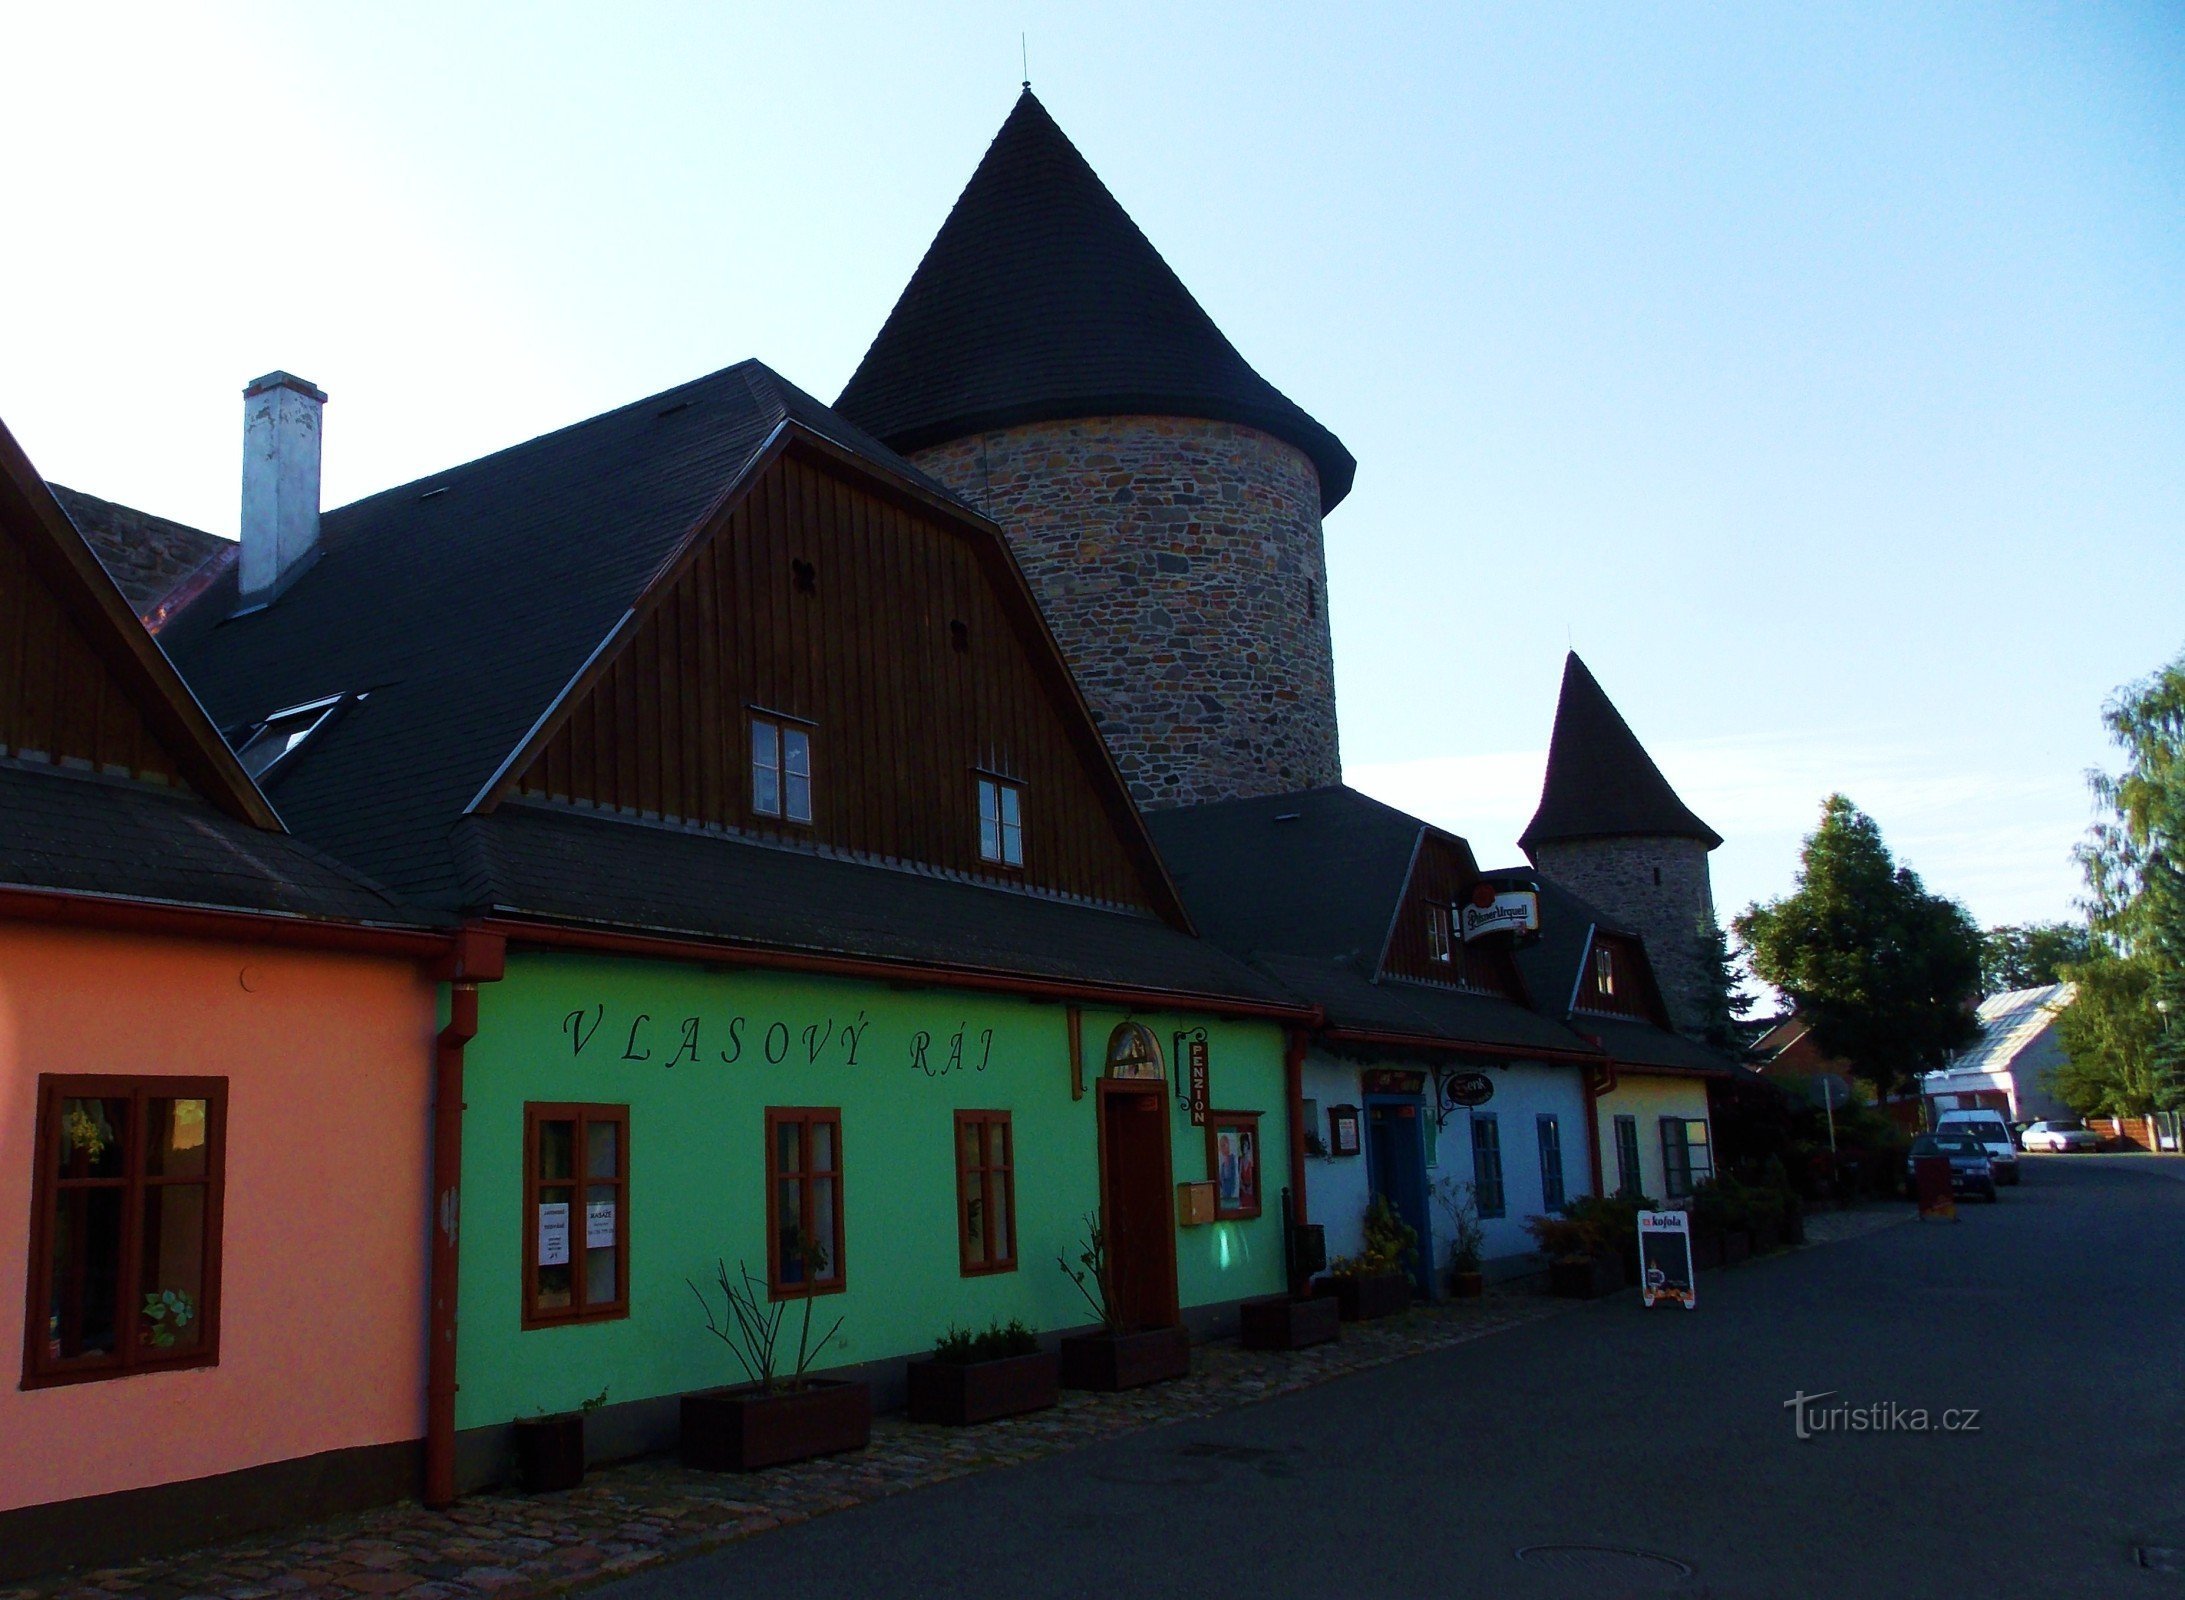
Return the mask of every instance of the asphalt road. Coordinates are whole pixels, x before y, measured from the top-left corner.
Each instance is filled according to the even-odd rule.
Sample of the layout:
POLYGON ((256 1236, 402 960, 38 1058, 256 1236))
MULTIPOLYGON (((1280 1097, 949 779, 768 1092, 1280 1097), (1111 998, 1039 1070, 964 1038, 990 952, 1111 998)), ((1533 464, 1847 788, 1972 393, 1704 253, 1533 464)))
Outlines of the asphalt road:
POLYGON ((2185 1596, 2185 1575, 2144 1569, 2136 1548, 2185 1549, 2185 1452, 2178 1367, 2185 1289, 2185 1162, 2084 1156, 2033 1158, 2024 1185, 1948 1224, 1915 1224, 1702 1277, 1700 1309, 1642 1311, 1633 1295, 1274 1402, 939 1486, 764 1536, 594 1593, 617 1600, 696 1600, 749 1595, 1033 1597, 1597 1597, 1657 1593, 1720 1596, 2185 1596), (1824 1392, 1835 1405, 1926 1410, 1930 1431, 1795 1432, 1791 1396, 1824 1392), (1675 1557, 1690 1575, 1603 1556, 1592 1571, 1546 1570, 1516 1553, 1535 1544, 1625 1548, 1675 1557), (1976 1409, 1976 1430, 1941 1431, 1942 1412, 1976 1409))

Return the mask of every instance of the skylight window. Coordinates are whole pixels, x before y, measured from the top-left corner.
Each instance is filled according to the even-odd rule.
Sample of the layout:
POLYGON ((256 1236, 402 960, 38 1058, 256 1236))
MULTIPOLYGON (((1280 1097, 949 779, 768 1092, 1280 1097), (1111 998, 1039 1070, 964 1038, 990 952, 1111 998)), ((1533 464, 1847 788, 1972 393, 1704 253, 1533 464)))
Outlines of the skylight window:
POLYGON ((254 781, 262 781, 298 750, 334 716, 347 697, 338 694, 275 712, 260 722, 236 748, 237 757, 254 781))

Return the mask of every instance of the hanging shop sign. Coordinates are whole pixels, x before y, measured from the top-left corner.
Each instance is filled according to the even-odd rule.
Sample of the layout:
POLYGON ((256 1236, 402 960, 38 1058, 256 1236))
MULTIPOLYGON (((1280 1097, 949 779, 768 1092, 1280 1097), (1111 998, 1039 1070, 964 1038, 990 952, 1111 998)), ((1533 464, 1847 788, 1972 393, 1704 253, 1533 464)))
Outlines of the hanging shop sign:
POLYGON ((1191 1126, 1205 1126, 1210 1100, 1209 1044, 1205 1030, 1201 1028, 1175 1034, 1174 1055, 1180 1066, 1179 1100, 1188 1106, 1191 1126))
POLYGON ((1166 1067, 1156 1037, 1150 1028, 1139 1022, 1127 1021, 1120 1024, 1111 1032, 1106 1053, 1106 1074, 1113 1079, 1162 1081, 1167 1077, 1166 1067))
POLYGON ((1442 1095, 1445 1105, 1452 1108, 1476 1108, 1490 1102, 1495 1091, 1493 1079, 1483 1071, 1463 1071, 1448 1074, 1442 1081, 1442 1095))
POLYGON ((1645 1306, 1651 1307, 1658 1301, 1676 1302, 1688 1310, 1696 1308, 1695 1276, 1692 1260, 1688 1214, 1680 1211, 1640 1211, 1637 1220, 1642 1292, 1645 1306))
POLYGON ((1536 890, 1506 890, 1498 892, 1483 882, 1474 891, 1471 902, 1461 907, 1461 937, 1466 943, 1488 934, 1532 932, 1539 929, 1539 898, 1536 890))

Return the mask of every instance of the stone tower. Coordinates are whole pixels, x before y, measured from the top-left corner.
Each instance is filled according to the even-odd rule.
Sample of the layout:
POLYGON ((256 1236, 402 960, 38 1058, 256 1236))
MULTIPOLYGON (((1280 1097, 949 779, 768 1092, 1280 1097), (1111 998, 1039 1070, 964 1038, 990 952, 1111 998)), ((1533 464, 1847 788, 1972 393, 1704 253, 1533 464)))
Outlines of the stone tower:
POLYGON ((1640 934, 1676 1027, 1695 1032, 1704 1014, 1715 919, 1707 854, 1722 840, 1680 800, 1582 661, 1572 651, 1566 660, 1540 804, 1519 841, 1536 868, 1640 934))
POLYGON ((1027 88, 1016 104, 835 407, 989 515, 1005 529, 1136 800, 1149 807, 1227 800, 1333 784, 1341 778, 1321 519, 1349 490, 1356 464, 1338 439, 1260 377, 1230 344, 1027 88))

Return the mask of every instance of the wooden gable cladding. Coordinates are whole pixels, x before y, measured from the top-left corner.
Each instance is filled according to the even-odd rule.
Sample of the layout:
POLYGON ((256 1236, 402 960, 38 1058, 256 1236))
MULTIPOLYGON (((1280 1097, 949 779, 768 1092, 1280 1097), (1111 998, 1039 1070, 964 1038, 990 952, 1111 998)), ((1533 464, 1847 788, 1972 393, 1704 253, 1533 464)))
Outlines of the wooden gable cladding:
POLYGON ((900 487, 819 442, 793 439, 754 472, 649 593, 515 766, 514 793, 1154 912, 1181 923, 1182 911, 1021 579, 994 530, 900 487), (812 818, 808 825, 757 813, 752 800, 751 719, 759 715, 810 735, 812 818), (981 859, 978 780, 984 775, 1022 787, 1022 866, 981 859))
POLYGON ((102 773, 192 789, 243 821, 278 830, 279 820, 249 780, 5 427, 0 425, 0 756, 84 767, 102 773))
POLYGON ((1522 995, 1506 935, 1493 935, 1467 946, 1458 930, 1456 908, 1468 900, 1480 875, 1468 846, 1462 840, 1430 828, 1422 830, 1388 942, 1382 968, 1388 973, 1422 981, 1454 985, 1516 998, 1522 995), (1436 949, 1446 949, 1447 960, 1435 960, 1436 949), (1439 938, 1433 930, 1437 913, 1442 934, 1439 938))
POLYGON ((1575 993, 1574 1009, 1663 1022, 1653 991, 1653 980, 1640 943, 1624 936, 1596 932, 1589 946, 1575 993), (1602 962, 1604 952, 1607 958, 1609 985, 1604 988, 1602 962))

